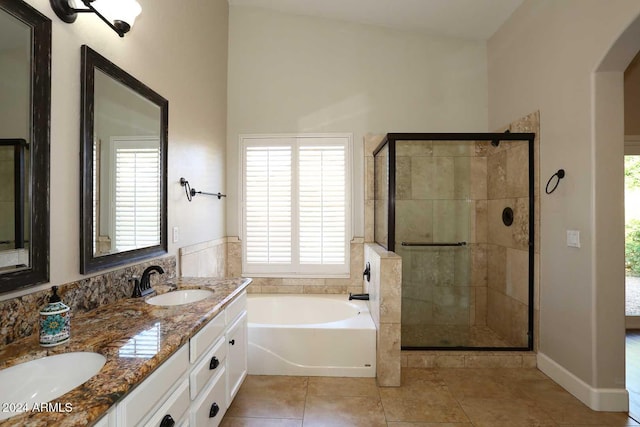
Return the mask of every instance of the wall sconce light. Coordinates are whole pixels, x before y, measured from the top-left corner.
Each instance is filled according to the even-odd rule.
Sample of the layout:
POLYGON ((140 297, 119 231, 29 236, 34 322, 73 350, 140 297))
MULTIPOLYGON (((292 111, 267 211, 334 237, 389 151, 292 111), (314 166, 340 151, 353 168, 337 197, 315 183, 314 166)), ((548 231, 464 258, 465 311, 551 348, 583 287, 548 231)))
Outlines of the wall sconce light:
POLYGON ((141 12, 141 5, 135 0, 50 0, 51 7, 58 17, 63 21, 67 23, 73 23, 76 19, 78 13, 94 13, 121 37, 129 31, 133 25, 136 18, 141 12))

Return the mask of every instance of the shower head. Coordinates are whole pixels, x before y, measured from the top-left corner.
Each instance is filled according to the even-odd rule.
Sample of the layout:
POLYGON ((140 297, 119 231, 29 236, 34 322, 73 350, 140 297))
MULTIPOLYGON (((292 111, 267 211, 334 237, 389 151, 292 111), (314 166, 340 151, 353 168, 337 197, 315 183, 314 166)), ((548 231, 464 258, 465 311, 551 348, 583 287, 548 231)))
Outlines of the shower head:
MULTIPOLYGON (((499 138, 493 138, 495 139, 491 140, 491 145, 495 147, 498 147, 500 143, 501 139, 499 138)), ((504 134, 508 134, 511 133, 509 129, 505 130, 504 134)))

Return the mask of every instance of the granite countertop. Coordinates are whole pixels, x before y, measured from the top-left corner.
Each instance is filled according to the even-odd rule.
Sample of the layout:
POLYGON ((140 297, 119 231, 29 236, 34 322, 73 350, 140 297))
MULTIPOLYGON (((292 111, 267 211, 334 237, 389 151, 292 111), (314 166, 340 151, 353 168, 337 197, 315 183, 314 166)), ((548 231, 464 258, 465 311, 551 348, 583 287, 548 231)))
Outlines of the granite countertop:
POLYGON ((106 357, 106 363, 99 373, 83 384, 53 401, 72 408, 70 412, 28 412, 0 421, 0 426, 26 425, 33 426, 87 426, 97 421, 117 402, 183 345, 209 321, 222 311, 231 300, 249 285, 252 279, 178 278, 153 287, 159 294, 176 289, 200 288, 214 290, 213 295, 195 303, 175 306, 156 306, 145 303, 145 298, 129 298, 105 305, 88 312, 73 315, 71 322, 71 338, 68 343, 48 348, 40 347, 38 333, 0 348, 0 370, 16 364, 51 355, 80 351, 97 352, 106 357), (135 337, 141 334, 158 334, 157 352, 153 354, 132 355, 130 348, 135 337))

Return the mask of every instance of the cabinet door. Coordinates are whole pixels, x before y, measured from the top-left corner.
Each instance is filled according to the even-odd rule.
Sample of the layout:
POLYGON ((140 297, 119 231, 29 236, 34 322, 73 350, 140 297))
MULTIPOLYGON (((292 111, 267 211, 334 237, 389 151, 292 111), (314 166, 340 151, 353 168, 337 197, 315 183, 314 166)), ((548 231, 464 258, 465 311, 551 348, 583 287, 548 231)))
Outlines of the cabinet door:
POLYGON ((226 336, 229 347, 227 357, 227 401, 230 403, 235 396, 247 373, 247 348, 248 344, 247 339, 247 314, 245 310, 241 315, 228 329, 226 336))

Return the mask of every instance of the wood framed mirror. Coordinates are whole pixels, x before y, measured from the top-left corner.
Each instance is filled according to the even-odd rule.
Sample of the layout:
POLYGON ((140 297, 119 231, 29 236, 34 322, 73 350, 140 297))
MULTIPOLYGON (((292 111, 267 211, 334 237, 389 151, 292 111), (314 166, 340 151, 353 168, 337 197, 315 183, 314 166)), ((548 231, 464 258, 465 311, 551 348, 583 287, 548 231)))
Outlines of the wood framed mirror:
POLYGON ((168 101, 143 83, 84 44, 81 50, 82 59, 81 100, 81 190, 80 271, 84 274, 163 255, 167 252, 167 169, 168 101))
POLYGON ((49 189, 51 82, 51 20, 23 1, 19 0, 0 0, 0 74, 5 84, 0 84, 0 292, 6 292, 35 285, 49 281, 49 189))

